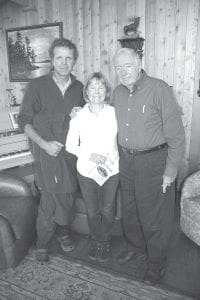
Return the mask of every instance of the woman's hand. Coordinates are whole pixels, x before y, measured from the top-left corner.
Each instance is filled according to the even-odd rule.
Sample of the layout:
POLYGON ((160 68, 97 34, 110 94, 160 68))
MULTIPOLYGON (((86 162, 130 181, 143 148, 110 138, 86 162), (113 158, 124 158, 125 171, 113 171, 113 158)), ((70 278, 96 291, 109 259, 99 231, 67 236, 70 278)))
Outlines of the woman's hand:
POLYGON ((106 156, 100 154, 94 153, 92 153, 89 158, 89 160, 97 164, 103 164, 105 163, 107 158, 106 157, 106 156))

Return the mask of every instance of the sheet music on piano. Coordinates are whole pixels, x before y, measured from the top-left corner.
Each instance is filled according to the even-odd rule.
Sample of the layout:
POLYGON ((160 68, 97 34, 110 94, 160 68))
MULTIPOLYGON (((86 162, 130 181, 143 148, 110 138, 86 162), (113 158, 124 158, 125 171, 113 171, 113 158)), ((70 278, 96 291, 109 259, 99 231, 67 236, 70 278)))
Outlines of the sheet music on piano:
POLYGON ((12 121, 10 117, 10 112, 8 111, 1 111, 0 114, 0 170, 2 170, 22 165, 28 164, 33 162, 33 157, 29 149, 28 138, 22 133, 20 133, 18 129, 13 127, 12 121))

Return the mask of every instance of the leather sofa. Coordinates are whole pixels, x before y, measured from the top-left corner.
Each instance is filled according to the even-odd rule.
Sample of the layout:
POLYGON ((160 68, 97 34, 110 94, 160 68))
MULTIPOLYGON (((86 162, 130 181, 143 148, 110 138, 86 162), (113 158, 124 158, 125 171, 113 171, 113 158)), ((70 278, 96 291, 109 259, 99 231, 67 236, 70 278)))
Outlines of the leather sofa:
MULTIPOLYGON (((12 174, 4 173, 0 173, 0 270, 16 267, 25 256, 31 246, 34 242, 36 237, 35 224, 37 214, 37 210, 39 198, 38 190, 34 191, 33 187, 20 177, 12 174)), ((77 193, 77 197, 75 203, 75 218, 71 225, 72 230, 80 234, 89 234, 89 230, 85 205, 80 193, 77 193)), ((120 211, 120 193, 118 193, 117 200, 117 204, 115 221, 115 225, 113 231, 113 235, 121 235, 122 233, 120 218, 121 220, 120 211)))
POLYGON ((35 223, 36 209, 35 200, 32 195, 31 190, 28 184, 22 179, 16 176, 2 173, 0 173, 0 269, 5 269, 11 267, 15 267, 23 259, 34 240, 36 235, 35 230, 35 223))

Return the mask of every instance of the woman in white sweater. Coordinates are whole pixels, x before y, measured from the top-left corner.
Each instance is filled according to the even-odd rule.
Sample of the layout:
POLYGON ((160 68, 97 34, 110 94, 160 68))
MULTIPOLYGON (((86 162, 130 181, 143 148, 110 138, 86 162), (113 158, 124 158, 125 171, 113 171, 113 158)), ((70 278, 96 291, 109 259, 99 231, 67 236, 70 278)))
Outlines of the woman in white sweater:
POLYGON ((105 261, 111 257, 111 233, 115 215, 116 193, 119 182, 119 156, 117 146, 117 125, 114 108, 109 105, 111 89, 103 74, 99 72, 95 72, 89 78, 84 88, 84 97, 87 103, 82 110, 78 112, 76 116, 70 122, 70 126, 66 142, 66 150, 76 155, 78 159, 77 164, 78 177, 81 190, 87 211, 87 215, 91 238, 90 250, 88 254, 91 259, 100 261, 105 261))

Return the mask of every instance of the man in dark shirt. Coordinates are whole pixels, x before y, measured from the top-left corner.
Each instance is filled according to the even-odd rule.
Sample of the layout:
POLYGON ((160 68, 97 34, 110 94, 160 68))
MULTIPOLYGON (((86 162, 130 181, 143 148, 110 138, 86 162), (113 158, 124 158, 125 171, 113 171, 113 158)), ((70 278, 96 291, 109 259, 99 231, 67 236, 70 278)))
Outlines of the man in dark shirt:
POLYGON ((58 240, 63 251, 70 251, 74 249, 74 244, 69 234, 70 217, 74 199, 73 194, 77 189, 76 166, 76 158, 71 154, 66 152, 64 145, 69 126, 70 116, 73 107, 85 105, 82 95, 83 85, 71 73, 78 57, 78 52, 76 46, 70 41, 66 39, 56 39, 52 44, 49 50, 53 71, 46 75, 36 78, 30 82, 23 100, 18 120, 20 128, 25 132, 30 139, 31 143, 31 150, 34 157, 35 179, 41 195, 36 226, 37 228, 37 247, 36 258, 40 261, 46 261, 49 259, 48 254, 48 243, 56 230, 58 240))
POLYGON ((120 157, 120 182, 122 197, 122 220, 125 236, 127 243, 127 249, 118 258, 118 262, 122 264, 136 257, 141 254, 147 253, 148 259, 148 266, 145 279, 153 283, 159 282, 165 265, 168 244, 172 228, 174 214, 175 192, 175 180, 180 162, 184 153, 185 136, 181 118, 180 108, 175 100, 171 89, 164 81, 150 77, 142 69, 141 61, 139 57, 133 49, 121 48, 114 57, 114 65, 121 84, 114 89, 113 96, 113 103, 115 107, 118 125, 118 137, 120 157))

